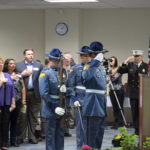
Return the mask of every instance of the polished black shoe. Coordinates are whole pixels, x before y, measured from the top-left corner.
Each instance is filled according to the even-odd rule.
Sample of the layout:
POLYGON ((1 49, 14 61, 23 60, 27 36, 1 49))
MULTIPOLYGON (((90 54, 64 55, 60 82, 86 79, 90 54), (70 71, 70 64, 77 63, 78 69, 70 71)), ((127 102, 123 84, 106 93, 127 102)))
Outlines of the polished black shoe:
POLYGON ((64 133, 64 136, 67 137, 71 137, 73 136, 69 133, 64 133))
POLYGON ((34 140, 30 139, 29 138, 28 143, 33 144, 38 144, 38 140, 34 140))
POLYGON ((19 144, 16 142, 11 142, 10 145, 15 147, 19 147, 19 144))

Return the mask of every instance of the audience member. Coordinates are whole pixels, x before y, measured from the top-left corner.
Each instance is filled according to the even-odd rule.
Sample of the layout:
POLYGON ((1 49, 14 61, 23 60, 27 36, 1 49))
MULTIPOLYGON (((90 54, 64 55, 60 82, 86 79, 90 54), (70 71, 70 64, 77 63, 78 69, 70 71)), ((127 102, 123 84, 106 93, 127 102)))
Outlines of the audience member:
POLYGON ((76 64, 71 54, 72 53, 66 52, 63 54, 66 58, 68 58, 70 66, 72 67, 73 66, 76 64))
POLYGON ((4 63, 3 59, 0 56, 0 149, 7 150, 8 148, 8 138, 9 126, 10 116, 10 112, 14 110, 16 106, 15 101, 15 96, 16 98, 15 92, 14 85, 10 75, 8 73, 4 73, 3 71, 4 63))
POLYGON ((112 84, 113 85, 109 84, 109 91, 110 89, 109 93, 111 102, 113 107, 114 123, 113 127, 112 128, 116 129, 121 126, 123 125, 123 118, 121 113, 121 109, 123 113, 124 94, 124 91, 122 81, 122 75, 119 73, 115 71, 118 69, 118 61, 116 57, 114 56, 113 56, 109 59, 111 59, 109 63, 110 63, 110 65, 109 76, 112 84), (116 96, 115 98, 115 94, 116 92, 116 96))
POLYGON ((118 72, 122 74, 127 73, 128 75, 128 80, 126 92, 126 96, 130 98, 131 111, 132 113, 133 125, 135 129, 135 134, 139 134, 139 73, 143 74, 147 74, 148 70, 148 66, 147 64, 143 62, 142 58, 143 52, 142 50, 133 50, 133 56, 127 58, 118 69, 118 72))
MULTIPOLYGON (((64 134, 66 137, 70 137, 72 136, 69 132, 69 127, 74 126, 74 111, 72 107, 70 107, 70 97, 69 95, 65 97, 67 112, 68 116, 67 114, 68 118, 67 116, 68 123, 67 121, 68 125, 68 128, 64 129, 64 134)), ((69 73, 71 68, 71 64, 69 63, 71 63, 72 55, 69 53, 67 52, 63 54, 64 59, 63 62, 63 68, 64 68, 66 73, 64 73, 68 76, 66 77, 67 83, 67 87, 70 79, 69 78, 69 73)))
MULTIPOLYGON (((13 81, 15 89, 16 97, 16 106, 15 111, 14 109, 11 113, 10 120, 10 144, 11 146, 15 146, 18 147, 19 145, 18 146, 16 138, 17 136, 17 130, 19 130, 18 126, 17 128, 17 123, 18 117, 20 113, 20 110, 22 105, 26 105, 26 99, 25 86, 22 78, 21 75, 16 72, 16 63, 14 59, 10 58, 11 59, 6 59, 4 64, 4 68, 3 71, 9 74, 10 74, 11 77, 13 81)), ((18 123, 19 125, 19 122, 18 123)))
POLYGON ((26 89, 26 100, 27 108, 26 119, 23 120, 22 124, 20 124, 21 129, 22 128, 21 132, 22 131, 18 137, 18 142, 20 143, 22 142, 24 137, 25 137, 27 126, 28 128, 28 142, 32 144, 37 144, 38 142, 38 141, 35 136, 35 128, 37 124, 38 114, 40 111, 41 104, 41 100, 39 90, 38 80, 40 73, 43 68, 42 64, 36 61, 34 61, 34 50, 32 49, 25 49, 23 53, 24 57, 24 60, 20 62, 17 63, 16 66, 17 71, 22 75, 25 85, 26 89))

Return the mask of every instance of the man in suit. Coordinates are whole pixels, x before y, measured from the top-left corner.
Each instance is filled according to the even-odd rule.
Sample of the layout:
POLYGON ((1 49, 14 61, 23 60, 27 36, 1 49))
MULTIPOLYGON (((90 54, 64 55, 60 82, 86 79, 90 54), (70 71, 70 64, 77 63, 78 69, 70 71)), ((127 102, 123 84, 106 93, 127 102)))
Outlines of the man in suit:
POLYGON ((37 144, 38 142, 35 136, 35 129, 37 122, 37 118, 38 114, 40 111, 41 97, 40 99, 39 89, 38 80, 40 73, 43 68, 42 64, 39 62, 33 60, 34 58, 34 50, 32 49, 25 49, 23 53, 24 55, 24 60, 16 64, 16 68, 19 73, 21 73, 22 76, 25 84, 26 90, 26 102, 27 108, 25 120, 24 121, 21 117, 20 129, 21 127, 18 138, 18 142, 20 143, 22 142, 24 137, 25 137, 27 126, 28 128, 28 142, 33 144, 37 144))
POLYGON ((139 73, 142 74, 147 74, 148 70, 148 66, 147 64, 143 62, 142 58, 143 52, 142 50, 133 50, 133 56, 127 58, 118 69, 118 72, 122 74, 127 73, 128 73, 128 81, 126 93, 126 96, 130 98, 130 102, 132 115, 133 123, 135 130, 135 134, 138 134, 139 132, 139 112, 138 108, 139 104, 139 73))

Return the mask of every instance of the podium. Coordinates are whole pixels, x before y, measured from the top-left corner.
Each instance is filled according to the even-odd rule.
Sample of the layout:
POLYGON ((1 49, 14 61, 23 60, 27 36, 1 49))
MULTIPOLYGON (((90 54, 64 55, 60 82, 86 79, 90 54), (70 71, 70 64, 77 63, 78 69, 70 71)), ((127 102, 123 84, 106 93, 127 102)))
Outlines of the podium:
POLYGON ((146 75, 141 75, 140 73, 139 77, 140 75, 140 86, 139 103, 139 146, 142 147, 142 143, 144 142, 146 137, 149 136, 150 138, 150 77, 149 77, 146 75))

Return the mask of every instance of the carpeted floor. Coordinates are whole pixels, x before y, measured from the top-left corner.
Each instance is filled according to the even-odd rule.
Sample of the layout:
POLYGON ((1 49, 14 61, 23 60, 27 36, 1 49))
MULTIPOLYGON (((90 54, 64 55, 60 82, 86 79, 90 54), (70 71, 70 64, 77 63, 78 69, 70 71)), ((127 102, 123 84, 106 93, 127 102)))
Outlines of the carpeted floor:
MULTIPOLYGON (((112 146, 111 141, 114 136, 115 135, 119 132, 115 129, 111 129, 111 126, 107 126, 105 130, 105 132, 102 146, 102 150, 104 150, 106 148, 111 148, 112 146)), ((25 142, 25 143, 20 145, 20 147, 9 147, 9 150, 45 150, 45 140, 42 141, 37 144, 30 144, 25 142)), ((70 130, 70 132, 72 135, 72 137, 65 137, 65 146, 64 150, 76 150, 76 138, 75 129, 71 129, 73 130, 70 130)), ((128 128, 127 130, 129 134, 133 134, 134 133, 134 129, 132 128, 128 128)))

